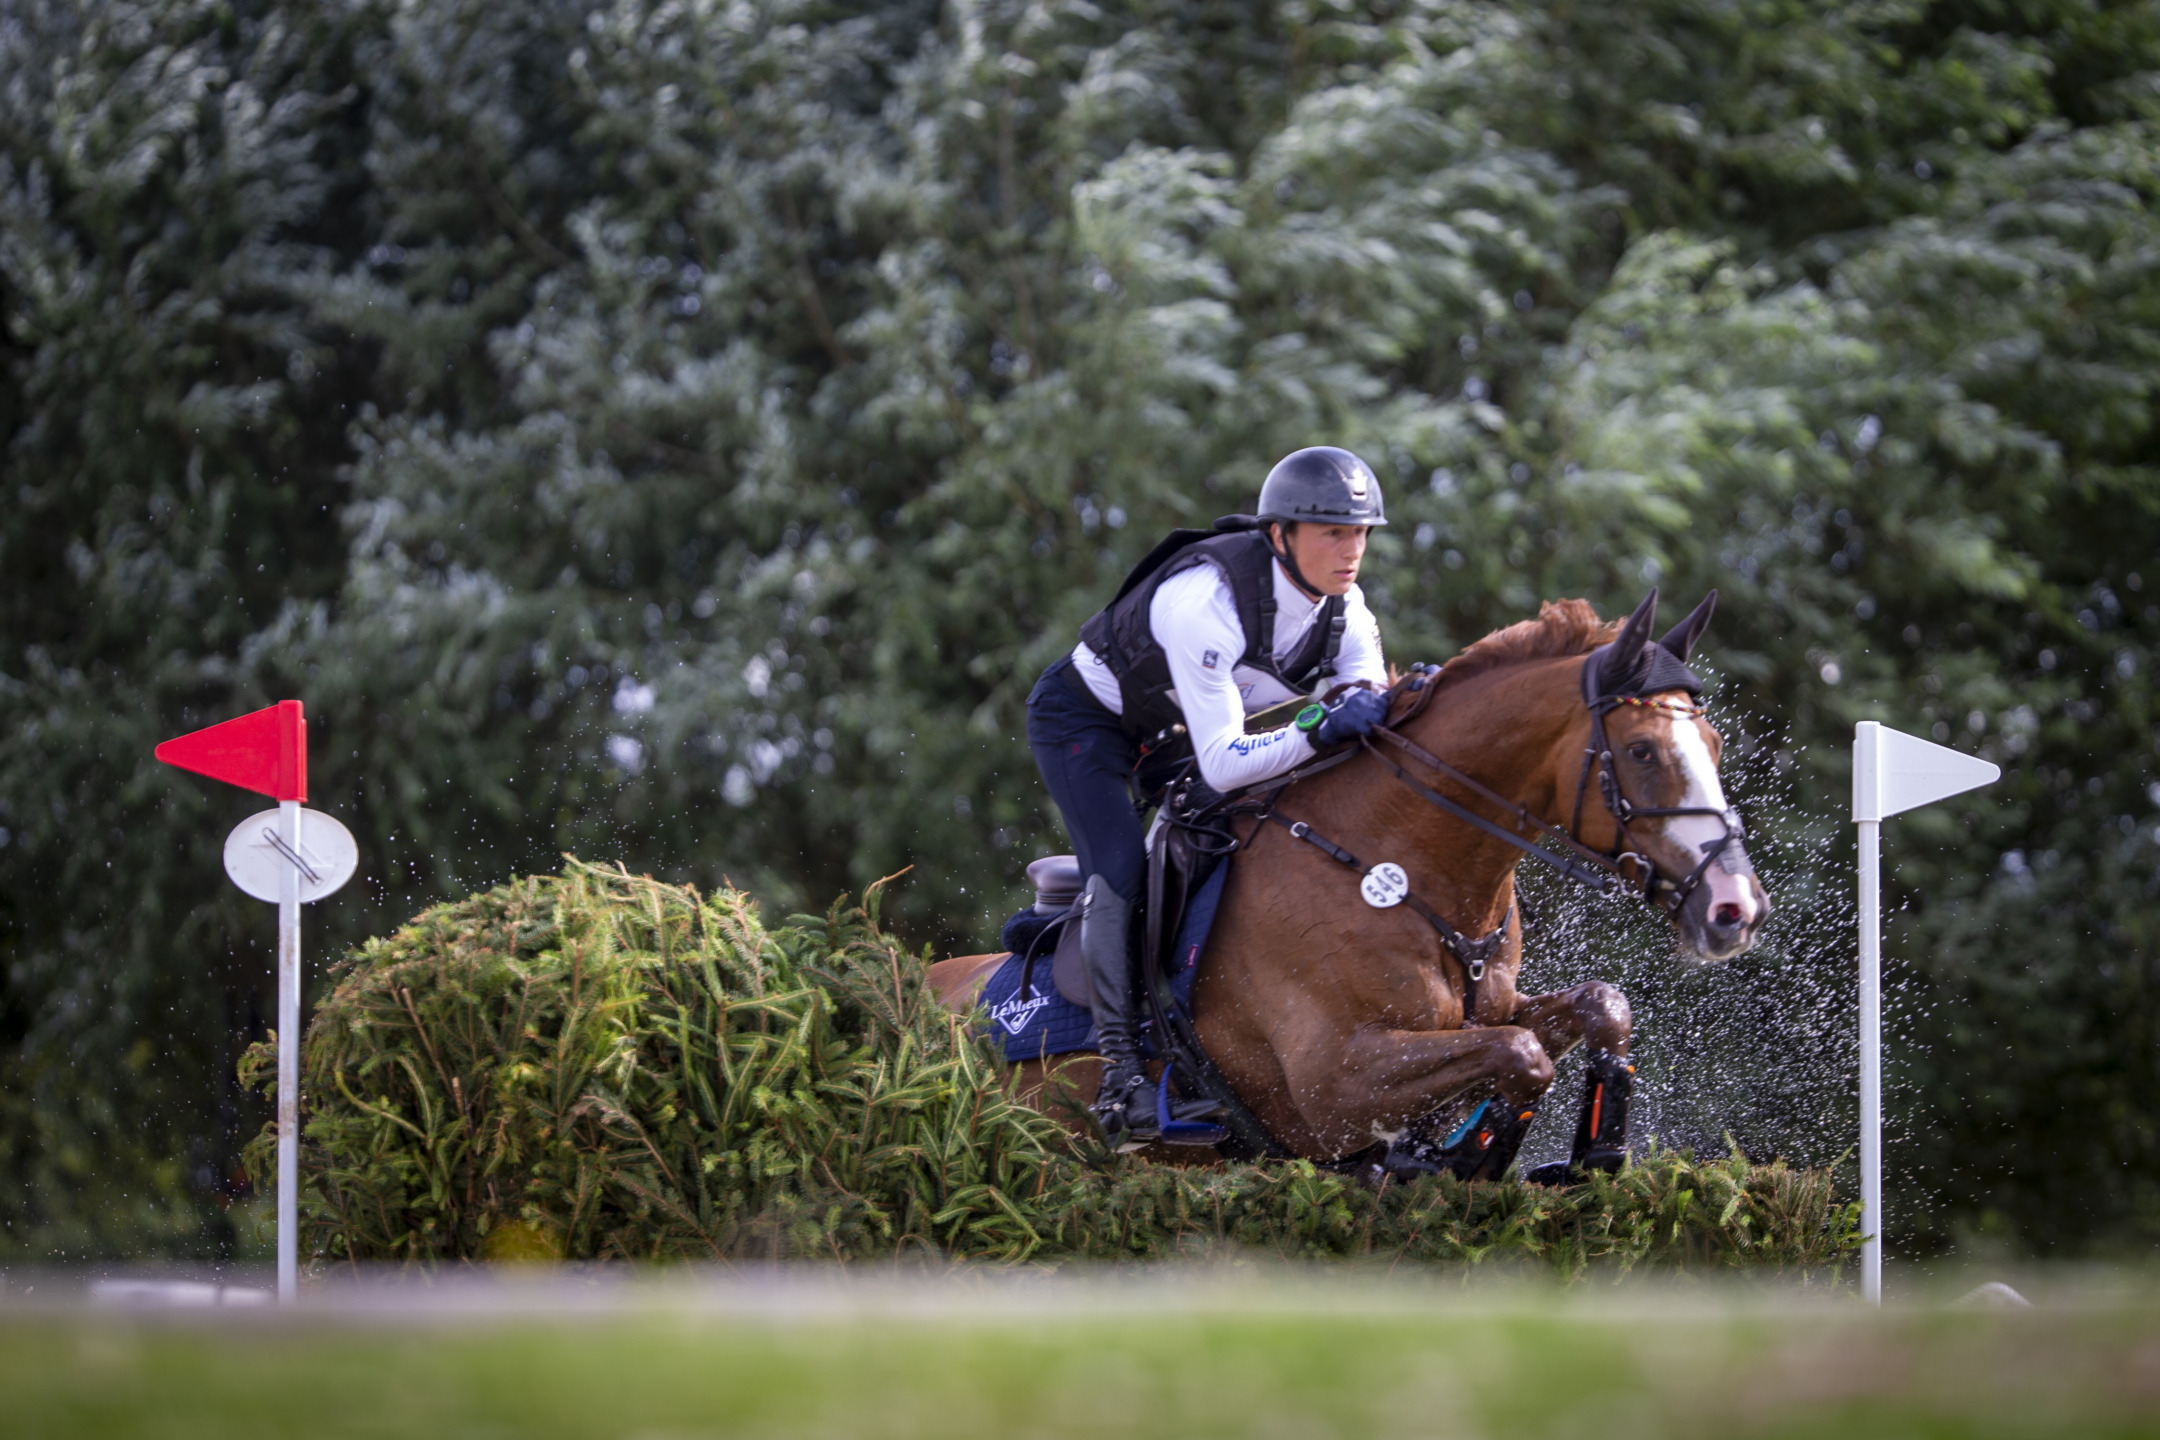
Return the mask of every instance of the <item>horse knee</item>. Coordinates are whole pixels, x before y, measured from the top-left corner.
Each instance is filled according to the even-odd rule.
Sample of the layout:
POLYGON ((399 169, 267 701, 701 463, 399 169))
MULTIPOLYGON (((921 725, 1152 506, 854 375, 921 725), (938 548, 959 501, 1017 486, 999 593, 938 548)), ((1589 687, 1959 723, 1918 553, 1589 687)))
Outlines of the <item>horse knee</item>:
POLYGON ((1531 1099, 1543 1094, 1552 1084, 1555 1072, 1553 1062, 1535 1035, 1527 1029, 1512 1028, 1504 1033, 1496 1060, 1496 1077, 1499 1087, 1510 1099, 1521 1100, 1531 1099))
POLYGON ((1587 983, 1580 988, 1574 1008, 1581 1036, 1594 1047, 1609 1050, 1625 1044, 1632 1032, 1632 1011, 1625 994, 1613 985, 1599 981, 1587 983))

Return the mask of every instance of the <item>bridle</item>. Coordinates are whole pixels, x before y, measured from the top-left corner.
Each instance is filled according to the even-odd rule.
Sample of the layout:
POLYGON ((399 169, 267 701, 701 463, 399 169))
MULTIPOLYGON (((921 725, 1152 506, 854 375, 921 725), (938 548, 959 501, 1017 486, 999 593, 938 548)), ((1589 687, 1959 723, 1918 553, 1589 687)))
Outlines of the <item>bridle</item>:
POLYGON ((1613 695, 1590 700, 1591 730, 1575 797, 1570 832, 1579 841, 1583 809, 1591 777, 1595 773, 1602 801, 1615 824, 1614 846, 1605 858, 1623 878, 1631 868, 1639 873, 1629 880, 1641 897, 1673 914, 1683 908, 1710 868, 1734 845, 1744 844, 1744 824, 1737 809, 1693 806, 1646 807, 1634 805, 1620 790, 1618 775, 1606 729, 1605 716, 1622 705, 1656 710, 1689 722, 1703 715, 1700 705, 1668 698, 1613 695), (1660 874, 1647 854, 1636 846, 1628 826, 1634 819, 1704 816, 1717 819, 1725 829, 1722 836, 1703 845, 1704 856, 1683 879, 1676 881, 1660 874))
POLYGON ((1563 854, 1494 823, 1422 784, 1365 738, 1359 743, 1401 781, 1429 803, 1544 862, 1565 878, 1607 898, 1626 892, 1671 914, 1681 909, 1701 883, 1710 866, 1744 840, 1744 826, 1737 809, 1694 806, 1637 806, 1622 792, 1605 717, 1622 705, 1655 710, 1689 721, 1702 716, 1700 705, 1670 697, 1600 692, 1600 651, 1586 656, 1581 683, 1591 728, 1567 828, 1559 827, 1408 740, 1399 731, 1431 703, 1440 667, 1417 667, 1394 689, 1415 694, 1409 709, 1373 734, 1453 783, 1510 811, 1518 825, 1537 831, 1563 854), (1630 821, 1702 815, 1720 821, 1724 834, 1705 845, 1703 859, 1679 880, 1663 875, 1630 833, 1630 821), (1593 776, 1601 799, 1616 828, 1612 847, 1601 852, 1580 839, 1585 805, 1593 776))
MULTIPOLYGON (((1703 713, 1698 705, 1666 697, 1598 693, 1600 651, 1585 658, 1582 687, 1592 723, 1568 827, 1564 829, 1436 756, 1400 732, 1432 703, 1441 667, 1417 665, 1388 692, 1391 705, 1405 693, 1413 697, 1404 712, 1348 748, 1295 769, 1224 808, 1273 822, 1340 865, 1365 871, 1357 857, 1276 808, 1284 793, 1296 782, 1365 752, 1426 803, 1551 867, 1563 878, 1608 899, 1626 893, 1675 915, 1699 887, 1710 866, 1745 840, 1738 810, 1696 806, 1637 806, 1623 794, 1606 727, 1606 715, 1623 705, 1653 709, 1692 721, 1703 713), (1704 858, 1681 880, 1664 876, 1629 831, 1631 821, 1702 815, 1720 820, 1724 835, 1704 845, 1704 858), (1380 748, 1377 739, 1440 777, 1509 812, 1514 825, 1537 833, 1533 839, 1486 817, 1426 784, 1380 748), (1601 800, 1616 826, 1612 848, 1601 851, 1581 840, 1582 815, 1594 775, 1601 800)), ((1462 934, 1403 884, 1396 900, 1426 918, 1465 969, 1464 1023, 1475 1023, 1476 989, 1513 920, 1513 906, 1493 933, 1474 938, 1462 934)), ((1364 872, 1371 879, 1387 866, 1364 872)))

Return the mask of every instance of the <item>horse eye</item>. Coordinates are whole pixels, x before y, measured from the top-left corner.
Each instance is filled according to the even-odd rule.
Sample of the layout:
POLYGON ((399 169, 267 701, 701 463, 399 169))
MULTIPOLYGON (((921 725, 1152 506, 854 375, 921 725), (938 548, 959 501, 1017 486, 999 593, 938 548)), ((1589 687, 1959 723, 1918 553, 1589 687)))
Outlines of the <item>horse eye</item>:
POLYGON ((1647 764, 1655 758, 1655 748, 1650 742, 1638 740, 1629 746, 1629 752, 1636 761, 1647 764))

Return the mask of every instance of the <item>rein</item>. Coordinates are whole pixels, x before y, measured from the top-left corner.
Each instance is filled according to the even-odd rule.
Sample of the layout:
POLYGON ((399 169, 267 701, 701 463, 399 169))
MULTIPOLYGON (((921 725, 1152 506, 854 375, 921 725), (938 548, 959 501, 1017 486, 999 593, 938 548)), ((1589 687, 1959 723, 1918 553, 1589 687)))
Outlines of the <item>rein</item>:
MULTIPOLYGON (((1218 811, 1224 818, 1247 813, 1280 826, 1340 865, 1365 872, 1360 891, 1376 909, 1403 904, 1426 919, 1464 969, 1464 1026, 1476 1025, 1477 988, 1515 918, 1513 902, 1494 932, 1474 939, 1462 933, 1410 889, 1400 867, 1385 862, 1368 869, 1352 853, 1275 808, 1292 784, 1366 752, 1428 804, 1548 865, 1563 878, 1608 899, 1625 891, 1672 914, 1685 904, 1713 863, 1745 835, 1738 812, 1710 807, 1640 807, 1622 794, 1604 717, 1622 704, 1655 709, 1691 720, 1701 714, 1699 706, 1629 695, 1599 695, 1597 653, 1585 658, 1583 686, 1592 726, 1569 825, 1565 830, 1409 740, 1398 729, 1421 715, 1435 696, 1440 666, 1414 666, 1389 696, 1414 696, 1402 715, 1346 748, 1297 768, 1218 811), (1667 879, 1635 844, 1628 827, 1632 819, 1705 816, 1721 820, 1726 834, 1704 845, 1704 857, 1682 881, 1667 879), (1420 781, 1373 743, 1376 738, 1478 797, 1511 811, 1516 824, 1537 833, 1532 839, 1487 818, 1420 781), (1617 826, 1613 848, 1603 853, 1580 839, 1583 812, 1593 773, 1601 800, 1617 826)), ((1235 833, 1225 824, 1219 831, 1228 849, 1239 848, 1235 833)))
POLYGON ((1618 861, 1585 845, 1571 833, 1536 816, 1520 803, 1513 801, 1438 758, 1388 727, 1374 733, 1403 750, 1407 755, 1493 803, 1513 809, 1519 823, 1542 831, 1572 854, 1560 854, 1508 830, 1415 780, 1399 765, 1381 753, 1366 737, 1358 743, 1401 781, 1429 803, 1549 865, 1564 878, 1583 885, 1603 897, 1611 897, 1629 880, 1618 861))
POLYGON ((1657 710, 1691 720, 1703 712, 1696 704, 1631 695, 1600 695, 1599 651, 1585 658, 1581 684, 1592 727, 1568 827, 1564 830, 1408 740, 1397 728, 1418 716, 1431 701, 1437 666, 1413 674, 1402 683, 1421 693, 1398 720, 1373 732, 1412 758, 1486 800, 1514 811, 1516 822, 1541 833, 1570 853, 1563 855, 1488 820, 1420 782, 1377 749, 1368 736, 1358 742, 1403 783, 1429 803, 1551 866, 1562 876, 1608 899, 1623 888, 1671 913, 1686 903, 1711 865, 1745 835, 1737 810, 1687 806, 1638 807, 1622 793, 1604 718, 1621 705, 1657 710), (1628 827, 1631 819, 1705 816, 1720 820, 1726 834, 1704 846, 1704 858, 1679 882, 1661 876, 1647 854, 1636 847, 1628 827), (1580 840, 1585 802, 1593 773, 1597 778, 1600 797, 1617 828, 1612 850, 1600 853, 1580 840))

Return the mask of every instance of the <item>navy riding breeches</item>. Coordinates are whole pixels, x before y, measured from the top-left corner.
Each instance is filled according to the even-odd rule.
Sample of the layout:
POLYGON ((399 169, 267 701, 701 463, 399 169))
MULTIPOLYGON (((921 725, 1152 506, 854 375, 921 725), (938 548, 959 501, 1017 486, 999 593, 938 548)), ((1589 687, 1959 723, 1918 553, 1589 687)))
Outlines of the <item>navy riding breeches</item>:
POLYGON ((1048 667, 1028 696, 1027 740, 1071 839, 1083 877, 1099 873, 1129 903, 1140 904, 1146 876, 1144 830, 1129 787, 1138 758, 1137 745, 1127 736, 1121 720, 1086 691, 1069 654, 1048 667))

